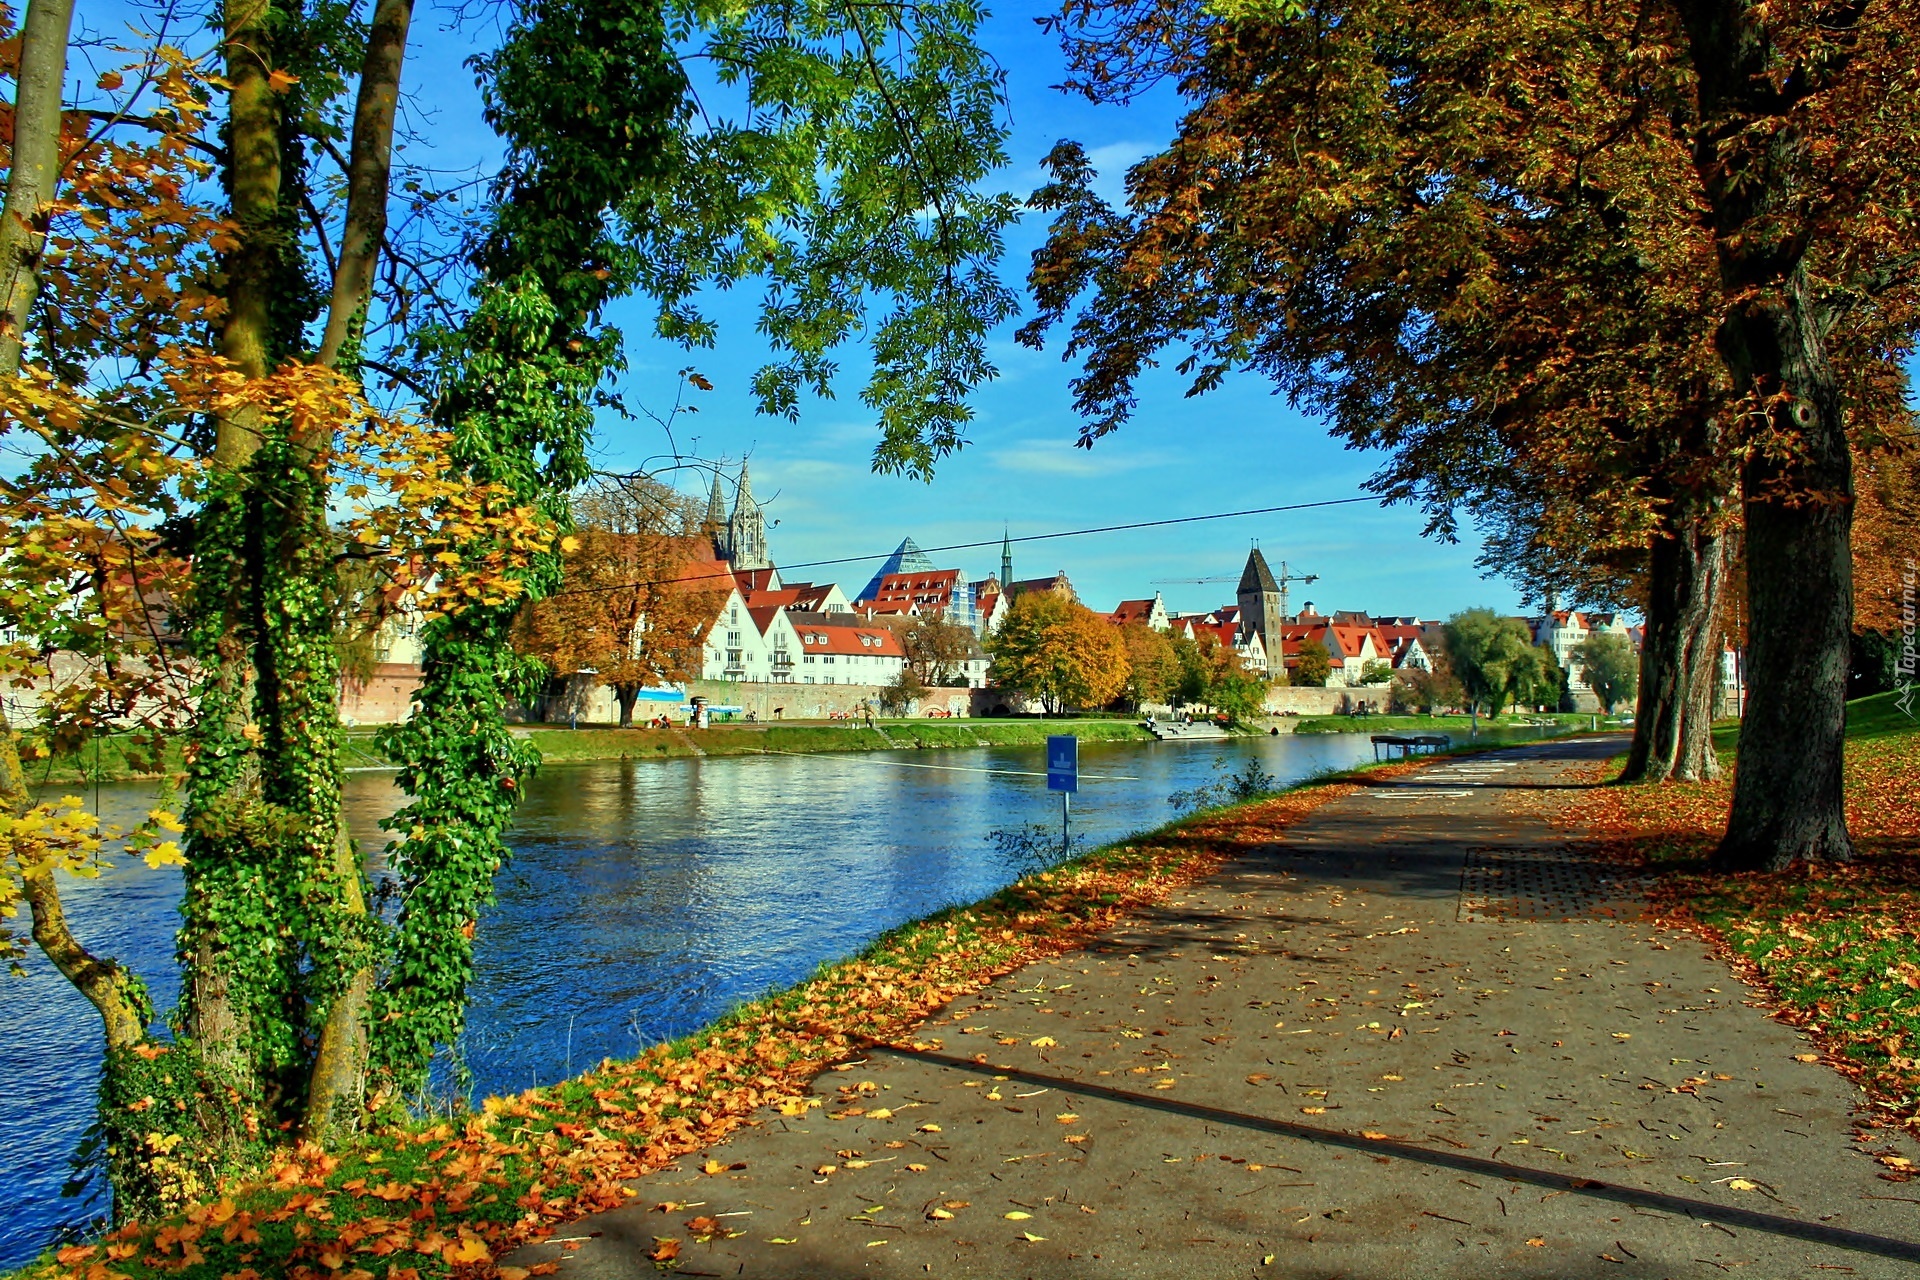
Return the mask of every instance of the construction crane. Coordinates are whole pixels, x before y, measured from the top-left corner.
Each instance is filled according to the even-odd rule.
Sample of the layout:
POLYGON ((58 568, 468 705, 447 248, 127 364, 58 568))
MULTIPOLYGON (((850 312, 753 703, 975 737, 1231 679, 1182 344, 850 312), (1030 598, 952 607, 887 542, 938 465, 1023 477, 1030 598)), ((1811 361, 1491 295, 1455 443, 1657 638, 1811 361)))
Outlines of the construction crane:
MULTIPOLYGON (((1310 584, 1318 580, 1319 574, 1296 575, 1291 573, 1289 564, 1283 560, 1280 566, 1280 573, 1274 577, 1279 590, 1280 615, 1284 619, 1290 617, 1288 606, 1289 585, 1293 583, 1310 584)), ((1149 585, 1197 585, 1224 582, 1239 582, 1241 575, 1227 575, 1184 579, 1167 579, 1151 580, 1149 585)))

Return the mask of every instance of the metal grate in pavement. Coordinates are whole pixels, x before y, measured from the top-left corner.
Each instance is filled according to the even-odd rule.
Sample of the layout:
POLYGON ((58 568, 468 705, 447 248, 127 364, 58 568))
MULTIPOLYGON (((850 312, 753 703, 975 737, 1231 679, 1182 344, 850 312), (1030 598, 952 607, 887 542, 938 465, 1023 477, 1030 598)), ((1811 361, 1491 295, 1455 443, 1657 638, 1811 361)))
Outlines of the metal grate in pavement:
POLYGON ((1479 848, 1469 850, 1463 870, 1457 913, 1459 922, 1554 921, 1576 919, 1633 919, 1643 914, 1646 878, 1627 868, 1601 863, 1562 846, 1533 849, 1479 848))

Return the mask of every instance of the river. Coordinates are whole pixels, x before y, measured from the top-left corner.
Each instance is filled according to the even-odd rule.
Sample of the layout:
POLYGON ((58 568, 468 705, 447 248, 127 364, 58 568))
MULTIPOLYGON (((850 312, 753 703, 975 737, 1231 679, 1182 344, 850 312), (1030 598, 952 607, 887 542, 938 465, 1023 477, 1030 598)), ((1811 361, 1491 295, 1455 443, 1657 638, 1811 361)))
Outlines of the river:
MULTIPOLYGON (((888 928, 944 906, 984 898, 1031 867, 1030 856, 991 835, 1060 824, 1059 797, 1045 792, 1040 748, 970 750, 607 762, 546 768, 529 787, 510 840, 515 853, 479 926, 469 1028, 461 1054, 474 1097, 522 1090, 699 1027, 738 1003, 808 976, 820 963, 848 955, 888 928)), ((69 1159, 91 1121, 100 1055, 97 1016, 36 952, 24 978, 0 979, 0 1268, 24 1263, 61 1228, 101 1213, 101 1191, 62 1200, 69 1159)), ((1285 783, 1371 758, 1367 736, 1358 733, 1183 743, 1084 743, 1072 818, 1076 846, 1087 847, 1159 825, 1172 815, 1167 799, 1253 761, 1285 783)), ((124 860, 95 879, 69 880, 63 888, 74 933, 91 948, 119 959, 147 979, 158 1009, 172 1008, 179 986, 172 955, 180 874, 124 860)), ((378 822, 399 799, 388 773, 357 773, 347 783, 349 821, 365 848, 382 846, 378 822)), ((152 786, 128 783, 98 788, 99 810, 111 821, 130 822, 153 803, 152 786)))

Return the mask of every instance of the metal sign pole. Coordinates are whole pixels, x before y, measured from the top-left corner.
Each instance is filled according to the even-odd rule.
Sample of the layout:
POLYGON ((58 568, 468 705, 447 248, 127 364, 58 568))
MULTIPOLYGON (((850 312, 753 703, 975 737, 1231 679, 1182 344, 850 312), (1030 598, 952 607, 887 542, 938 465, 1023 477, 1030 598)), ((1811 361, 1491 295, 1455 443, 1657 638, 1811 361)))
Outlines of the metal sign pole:
POLYGON ((1077 737, 1070 735, 1050 735, 1047 744, 1047 789, 1060 792, 1062 797, 1062 852, 1063 858, 1069 848, 1070 834, 1070 795, 1077 787, 1078 760, 1077 737))

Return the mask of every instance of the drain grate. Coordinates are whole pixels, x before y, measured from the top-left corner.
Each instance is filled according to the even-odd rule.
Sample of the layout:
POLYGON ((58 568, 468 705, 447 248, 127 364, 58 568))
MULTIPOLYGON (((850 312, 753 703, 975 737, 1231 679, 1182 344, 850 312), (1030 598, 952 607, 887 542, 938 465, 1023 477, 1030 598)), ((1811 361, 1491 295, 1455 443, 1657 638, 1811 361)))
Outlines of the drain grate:
POLYGON ((1463 870, 1457 917, 1460 922, 1549 921, 1581 919, 1632 919, 1643 915, 1646 878, 1625 868, 1595 861, 1562 847, 1546 849, 1477 848, 1469 850, 1463 870))

